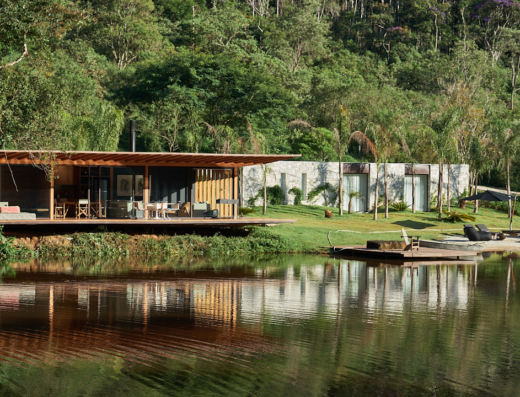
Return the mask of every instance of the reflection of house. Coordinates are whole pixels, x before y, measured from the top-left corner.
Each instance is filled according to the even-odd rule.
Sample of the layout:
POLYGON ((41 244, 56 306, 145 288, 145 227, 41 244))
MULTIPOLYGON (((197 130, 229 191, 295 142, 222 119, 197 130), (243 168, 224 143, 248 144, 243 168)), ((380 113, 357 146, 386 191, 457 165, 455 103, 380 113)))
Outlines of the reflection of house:
MULTIPOLYGON (((4 150, 0 152, 0 199, 2 210, 0 217, 2 223, 21 222, 25 215, 24 223, 58 220, 62 223, 89 219, 96 223, 122 219, 142 219, 151 214, 155 220, 173 218, 186 221, 195 217, 203 221, 205 212, 218 209, 218 216, 240 223, 238 216, 238 168, 246 166, 264 164, 295 157, 295 155, 243 155, 117 152, 39 152, 4 150), (19 207, 24 216, 8 213, 9 209, 14 210, 19 207)), ((265 220, 261 223, 273 223, 265 220)))
MULTIPOLYGON (((284 192, 287 204, 292 204, 294 196, 288 192, 291 188, 296 187, 302 190, 304 203, 313 203, 323 205, 329 204, 336 199, 335 189, 339 183, 338 178, 338 163, 325 163, 302 161, 282 161, 269 165, 271 171, 267 173, 267 186, 279 185, 284 192), (328 184, 332 186, 330 190, 323 190, 313 201, 307 201, 308 193, 321 186, 328 184)), ((410 206, 412 201, 412 175, 415 174, 416 203, 418 210, 428 211, 430 207, 430 196, 436 195, 439 178, 439 166, 435 164, 415 164, 413 172, 411 164, 404 164, 387 164, 387 171, 389 183, 389 192, 391 200, 401 200, 402 197, 410 206)), ((347 198, 350 191, 359 191, 364 199, 354 199, 352 205, 353 212, 363 212, 373 209, 376 180, 379 184, 379 195, 384 193, 384 165, 379 166, 379 179, 376 174, 377 163, 343 163, 342 168, 345 196, 347 198)), ((261 166, 244 167, 243 178, 243 198, 246 203, 250 197, 255 197, 263 185, 262 178, 263 172, 261 166)), ((457 197, 461 195, 469 182, 469 165, 450 165, 450 197, 457 197)), ((444 194, 447 194, 448 167, 444 166, 444 194)), ((348 210, 348 199, 343 203, 348 210)))

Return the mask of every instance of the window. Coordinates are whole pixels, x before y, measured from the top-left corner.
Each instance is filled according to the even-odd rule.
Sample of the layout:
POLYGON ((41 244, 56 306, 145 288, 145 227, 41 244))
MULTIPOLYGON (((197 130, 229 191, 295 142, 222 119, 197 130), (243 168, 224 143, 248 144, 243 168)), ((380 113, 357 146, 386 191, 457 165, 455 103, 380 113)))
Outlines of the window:
POLYGON ((284 201, 288 200, 287 199, 287 186, 286 177, 286 173, 282 173, 281 176, 281 181, 280 185, 282 189, 284 196, 284 201))
POLYGON ((301 188, 303 194, 302 196, 302 200, 307 200, 307 175, 306 173, 302 173, 301 188))

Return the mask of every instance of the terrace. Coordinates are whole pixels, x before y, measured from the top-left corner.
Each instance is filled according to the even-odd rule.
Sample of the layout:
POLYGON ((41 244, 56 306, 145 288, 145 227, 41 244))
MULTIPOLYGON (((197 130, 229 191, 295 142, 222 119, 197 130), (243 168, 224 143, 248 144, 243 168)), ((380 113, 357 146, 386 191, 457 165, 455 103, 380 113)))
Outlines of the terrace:
POLYGON ((111 224, 137 225, 190 226, 237 226, 255 224, 291 223, 296 221, 288 220, 239 218, 239 182, 238 171, 240 167, 269 163, 294 158, 298 155, 249 155, 113 152, 38 152, 5 150, 0 152, 0 224, 6 225, 111 224))

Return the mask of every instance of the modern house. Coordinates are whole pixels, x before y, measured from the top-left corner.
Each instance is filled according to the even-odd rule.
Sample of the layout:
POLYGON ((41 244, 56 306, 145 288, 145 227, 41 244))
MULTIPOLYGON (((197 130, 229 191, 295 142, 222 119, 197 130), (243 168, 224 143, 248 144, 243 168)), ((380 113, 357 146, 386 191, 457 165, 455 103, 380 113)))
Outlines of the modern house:
MULTIPOLYGON (((284 192, 286 204, 293 204, 293 195, 288 192, 295 186, 303 191, 303 204, 331 205, 336 199, 336 191, 339 181, 339 167, 338 162, 281 161, 268 166, 270 170, 267 174, 267 186, 279 185, 284 192), (309 193, 315 189, 328 183, 331 188, 324 190, 312 200, 308 200, 309 193)), ((389 163, 387 167, 388 182, 390 199, 397 201, 403 200, 411 206, 412 202, 412 175, 415 174, 416 206, 417 211, 429 211, 431 198, 437 195, 439 176, 439 164, 415 164, 413 172, 411 164, 399 163, 389 163)), ((353 199, 352 208, 353 212, 367 212, 374 208, 376 182, 379 183, 379 195, 384 195, 384 165, 380 164, 377 176, 377 163, 342 163, 341 168, 345 198, 344 203, 344 209, 348 209, 348 196, 351 191, 357 191, 361 193, 362 198, 353 199)), ((450 198, 458 198, 469 185, 469 165, 453 165, 444 167, 443 178, 444 185, 443 194, 447 196, 448 174, 450 186, 450 198)), ((251 197, 255 197, 263 186, 263 171, 262 166, 244 166, 242 184, 243 199, 246 203, 251 197)), ((263 197, 258 197, 256 205, 261 203, 263 197)))
POLYGON ((218 225, 231 225, 284 222, 273 220, 238 219, 239 190, 238 167, 256 166, 297 157, 299 155, 247 155, 119 152, 44 152, 4 150, 0 153, 0 224, 90 223, 109 224, 124 222, 128 225, 158 223, 165 224, 198 225, 202 222, 218 225))

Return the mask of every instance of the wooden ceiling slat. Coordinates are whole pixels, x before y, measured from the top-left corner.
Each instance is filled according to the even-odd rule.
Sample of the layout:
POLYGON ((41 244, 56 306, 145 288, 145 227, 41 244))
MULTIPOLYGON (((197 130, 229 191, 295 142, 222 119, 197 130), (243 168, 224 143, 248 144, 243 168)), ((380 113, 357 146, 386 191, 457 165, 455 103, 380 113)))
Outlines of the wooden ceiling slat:
MULTIPOLYGON (((67 152, 51 151, 55 154, 57 163, 65 165, 79 165, 130 166, 139 165, 180 167, 229 168, 260 164, 291 159, 300 155, 271 155, 223 154, 181 153, 145 153, 123 152, 67 152)), ((50 152, 40 152, 5 150, 7 151, 0 151, 0 163, 4 164, 12 161, 18 164, 25 164, 38 163, 37 155, 50 152), (4 160, 7 154, 8 160, 4 160)))

